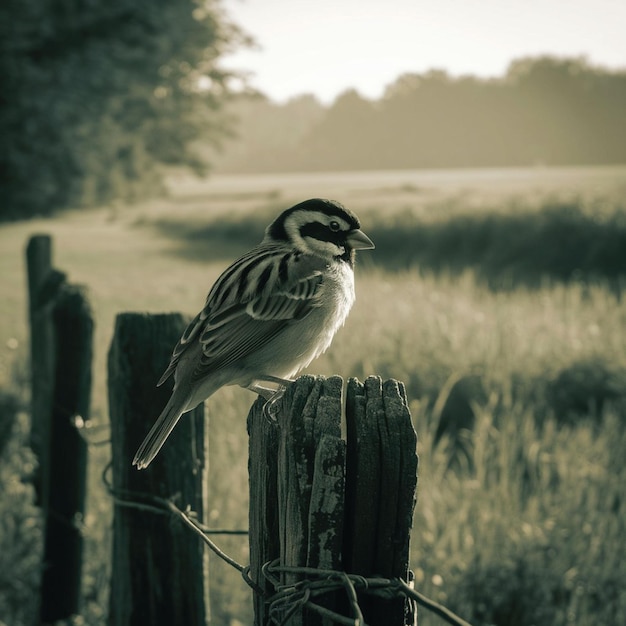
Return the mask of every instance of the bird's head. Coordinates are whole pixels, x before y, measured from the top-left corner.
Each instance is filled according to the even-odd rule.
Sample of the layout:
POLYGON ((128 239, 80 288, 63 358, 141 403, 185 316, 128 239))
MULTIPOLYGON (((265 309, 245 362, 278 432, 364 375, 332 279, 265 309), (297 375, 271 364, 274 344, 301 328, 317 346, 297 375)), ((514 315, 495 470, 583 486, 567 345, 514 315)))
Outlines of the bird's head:
POLYGON ((360 229, 360 222, 354 213, 339 203, 331 200, 315 198, 304 201, 286 210, 271 223, 266 230, 265 240, 291 244, 302 252, 330 258, 340 258, 351 263, 354 257, 354 250, 375 248, 372 241, 360 229))

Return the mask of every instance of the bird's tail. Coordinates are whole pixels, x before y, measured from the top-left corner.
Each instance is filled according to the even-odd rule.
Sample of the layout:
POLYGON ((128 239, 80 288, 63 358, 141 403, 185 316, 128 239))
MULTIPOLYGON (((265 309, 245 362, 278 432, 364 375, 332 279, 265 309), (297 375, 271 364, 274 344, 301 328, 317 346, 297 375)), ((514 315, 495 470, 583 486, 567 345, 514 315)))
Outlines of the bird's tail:
POLYGON ((184 411, 178 399, 176 393, 174 393, 139 448, 133 460, 133 464, 140 470, 146 468, 155 457, 176 425, 184 411))

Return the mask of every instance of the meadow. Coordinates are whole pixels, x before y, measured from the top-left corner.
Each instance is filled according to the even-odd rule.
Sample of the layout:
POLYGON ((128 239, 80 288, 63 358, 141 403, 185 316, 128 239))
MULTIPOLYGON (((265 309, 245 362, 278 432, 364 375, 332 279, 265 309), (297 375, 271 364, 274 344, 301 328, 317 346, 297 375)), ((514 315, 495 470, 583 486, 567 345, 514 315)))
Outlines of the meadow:
MULTIPOLYGON (((357 268, 357 304, 328 352, 309 367, 307 373, 364 377, 372 373, 405 381, 419 441, 419 482, 410 560, 420 591, 444 603, 476 626, 610 625, 626 623, 626 309, 626 167, 594 168, 359 173, 276 176, 220 176, 203 183, 172 174, 169 197, 135 206, 116 206, 0 226, 0 410, 19 414, 0 461, 0 625, 31 624, 42 530, 28 481, 34 462, 28 450, 26 288, 23 251, 30 233, 47 232, 54 237, 55 265, 68 272, 71 281, 88 285, 96 318, 93 407, 87 436, 91 440, 88 512, 85 519, 84 611, 75 624, 103 624, 107 609, 111 505, 99 478, 108 460, 105 362, 116 313, 123 311, 182 311, 193 315, 202 306, 208 288, 229 262, 261 238, 264 226, 282 209, 311 195, 333 197, 354 209, 378 249, 360 255, 357 268)), ((244 421, 253 398, 245 389, 225 388, 210 399, 211 526, 245 528, 247 524, 247 438, 244 421)), ((251 624, 250 594, 238 574, 213 558, 211 565, 211 599, 214 624, 251 624)), ((247 561, 246 540, 225 537, 220 544, 240 562, 247 561)), ((441 622, 423 610, 419 623, 432 626, 441 622)))

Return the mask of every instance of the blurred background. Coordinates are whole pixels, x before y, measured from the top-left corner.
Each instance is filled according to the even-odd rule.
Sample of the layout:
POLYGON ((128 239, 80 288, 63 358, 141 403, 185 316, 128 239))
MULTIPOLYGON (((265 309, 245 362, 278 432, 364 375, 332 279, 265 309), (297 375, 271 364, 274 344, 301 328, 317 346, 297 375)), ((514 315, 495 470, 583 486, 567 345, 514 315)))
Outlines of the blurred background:
MULTIPOLYGON (((612 0, 439 2, 216 0, 103 1, 11 0, 0 5, 0 466, 0 625, 32 624, 41 569, 41 521, 29 480, 35 461, 28 448, 29 404, 27 305, 24 248, 30 234, 44 232, 53 236, 55 264, 88 288, 97 321, 91 425, 106 444, 90 447, 82 612, 74 622, 91 626, 107 620, 112 504, 100 480, 107 461, 106 357, 116 314, 125 310, 198 312, 210 286, 227 264, 261 239, 265 226, 283 209, 310 196, 331 197, 354 209, 377 248, 357 262, 357 304, 328 353, 309 366, 310 374, 396 377, 406 384, 419 440, 420 478, 411 560, 419 588, 478 626, 626 624, 626 309, 624 301, 626 262, 626 4, 612 0)), ((253 397, 245 390, 226 388, 211 398, 211 525, 244 529, 247 524, 247 412, 253 397)), ((214 624, 251 624, 250 593, 237 574, 218 561, 211 565, 211 600, 214 624)), ((247 541, 229 537, 223 548, 246 563, 247 541)), ((419 621, 427 626, 440 623, 423 611, 419 621)))

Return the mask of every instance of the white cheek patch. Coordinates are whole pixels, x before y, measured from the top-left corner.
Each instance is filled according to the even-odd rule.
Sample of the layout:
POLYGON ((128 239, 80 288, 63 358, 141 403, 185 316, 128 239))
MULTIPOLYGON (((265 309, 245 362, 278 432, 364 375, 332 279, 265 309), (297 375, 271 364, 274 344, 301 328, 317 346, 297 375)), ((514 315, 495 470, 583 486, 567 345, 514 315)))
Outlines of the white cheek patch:
POLYGON ((306 252, 307 245, 300 233, 301 224, 316 220, 314 219, 318 217, 318 212, 308 211, 299 211, 298 213, 287 218, 284 225, 287 234, 290 241, 294 243, 299 248, 306 252))
POLYGON ((324 241, 311 237, 305 237, 304 240, 308 249, 315 252, 324 253, 323 255, 336 256, 342 256, 345 252, 345 248, 328 241, 324 241))
POLYGON ((301 235, 300 237, 299 227, 291 220, 287 220, 285 223, 285 230, 287 234, 289 240, 297 244, 303 242, 301 235))

